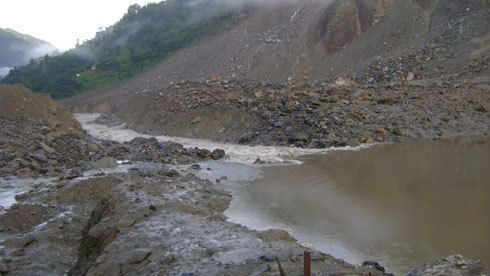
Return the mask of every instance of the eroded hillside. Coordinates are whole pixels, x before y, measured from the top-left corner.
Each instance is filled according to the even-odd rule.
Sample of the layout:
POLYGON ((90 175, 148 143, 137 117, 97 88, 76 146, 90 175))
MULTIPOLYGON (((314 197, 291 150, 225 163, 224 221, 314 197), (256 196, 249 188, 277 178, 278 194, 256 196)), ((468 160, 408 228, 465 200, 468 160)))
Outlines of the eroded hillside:
POLYGON ((340 77, 351 78, 363 83, 380 83, 399 82, 406 78, 423 79, 456 74, 484 75, 488 73, 489 41, 488 31, 483 22, 488 22, 488 3, 476 0, 454 1, 443 0, 437 1, 363 0, 335 1, 290 1, 264 6, 253 6, 241 10, 239 22, 220 32, 203 39, 194 45, 176 54, 144 74, 111 89, 96 92, 76 98, 73 102, 112 101, 114 94, 122 99, 136 92, 154 92, 186 79, 202 81, 214 79, 284 83, 288 80, 298 82, 331 81, 340 77))

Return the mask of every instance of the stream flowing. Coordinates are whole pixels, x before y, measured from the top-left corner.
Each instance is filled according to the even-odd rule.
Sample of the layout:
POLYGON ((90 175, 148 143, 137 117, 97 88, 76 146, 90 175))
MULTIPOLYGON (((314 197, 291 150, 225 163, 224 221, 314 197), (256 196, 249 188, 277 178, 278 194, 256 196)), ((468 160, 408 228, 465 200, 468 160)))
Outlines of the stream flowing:
MULTIPOLYGON (((303 244, 358 265, 366 260, 377 260, 391 272, 398 274, 406 273, 410 267, 453 254, 461 254, 470 258, 480 258, 486 265, 490 265, 490 143, 490 137, 459 139, 448 141, 379 145, 368 147, 317 150, 286 147, 254 146, 235 145, 196 139, 162 136, 157 136, 158 141, 172 141, 180 143, 187 147, 198 147, 212 150, 219 148, 226 150, 227 156, 224 160, 203 162, 201 166, 210 169, 197 172, 198 176, 212 180, 225 176, 229 180, 220 184, 232 192, 233 198, 230 208, 225 212, 230 221, 258 230, 277 228, 286 230, 303 244), (266 164, 256 164, 257 158, 261 159, 266 164)), ((150 137, 122 127, 110 127, 91 123, 99 114, 76 114, 77 118, 90 135, 102 139, 108 139, 123 142, 138 137, 150 137)))

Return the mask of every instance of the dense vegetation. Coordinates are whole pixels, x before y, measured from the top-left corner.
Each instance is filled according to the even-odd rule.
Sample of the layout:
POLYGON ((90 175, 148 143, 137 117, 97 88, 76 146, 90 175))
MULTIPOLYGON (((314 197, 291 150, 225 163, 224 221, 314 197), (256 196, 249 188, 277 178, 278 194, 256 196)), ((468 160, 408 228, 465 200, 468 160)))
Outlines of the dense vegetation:
POLYGON ((65 98, 81 92, 91 90, 95 88, 113 85, 149 68, 168 56, 218 28, 233 18, 233 14, 212 0, 168 0, 160 3, 153 3, 143 7, 136 5, 129 7, 127 14, 115 25, 97 33, 95 38, 80 45, 74 49, 57 56, 49 56, 36 60, 31 60, 27 65, 18 67, 11 71, 2 81, 6 83, 21 83, 36 92, 45 93, 50 93, 53 98, 60 99, 65 98))
POLYGON ((0 29, 0 68, 5 67, 13 67, 28 62, 32 58, 36 58, 44 55, 56 51, 56 48, 50 44, 46 42, 28 35, 22 34, 10 29, 0 29))

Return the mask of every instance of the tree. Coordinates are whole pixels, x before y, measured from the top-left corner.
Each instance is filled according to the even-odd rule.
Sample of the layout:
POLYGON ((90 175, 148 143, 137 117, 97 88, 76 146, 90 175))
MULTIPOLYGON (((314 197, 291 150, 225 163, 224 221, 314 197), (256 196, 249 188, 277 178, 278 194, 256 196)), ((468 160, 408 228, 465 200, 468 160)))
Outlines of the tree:
POLYGON ((127 14, 130 15, 136 14, 140 11, 141 7, 139 4, 135 4, 131 5, 128 9, 127 14))

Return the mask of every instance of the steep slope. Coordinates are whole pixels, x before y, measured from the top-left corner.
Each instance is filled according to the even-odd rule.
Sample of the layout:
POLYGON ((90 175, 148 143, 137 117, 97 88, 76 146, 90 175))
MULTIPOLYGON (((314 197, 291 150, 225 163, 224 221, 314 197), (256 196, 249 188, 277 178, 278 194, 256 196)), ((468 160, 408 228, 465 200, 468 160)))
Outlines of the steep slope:
POLYGON ((3 118, 13 120, 26 120, 42 122, 46 124, 53 129, 53 134, 56 134, 68 132, 82 132, 82 129, 71 113, 60 104, 56 102, 46 95, 40 95, 32 92, 28 89, 19 85, 0 85, 0 118, 3 118))
POLYGON ((11 29, 0 29, 0 76, 6 75, 9 69, 28 62, 31 58, 37 58, 48 54, 52 54, 58 50, 55 47, 49 43, 26 34, 22 34, 11 29))
POLYGON ((97 88, 110 86, 129 78, 152 67, 163 59, 214 31, 219 29, 233 18, 233 13, 228 10, 227 5, 218 5, 216 0, 169 0, 158 3, 151 3, 143 7, 136 4, 129 7, 123 18, 112 26, 98 32, 94 38, 58 56, 48 56, 12 70, 1 82, 10 84, 21 83, 37 93, 49 93, 54 99, 62 99, 79 93, 97 88))
POLYGON ((453 74, 485 75, 488 71, 490 37, 487 26, 489 21, 489 6, 487 2, 478 0, 451 1, 447 0, 428 1, 374 0, 352 0, 340 1, 303 0, 275 2, 269 5, 252 5, 240 10, 239 22, 220 32, 203 39, 198 43, 176 54, 148 72, 114 88, 85 95, 68 102, 86 103, 93 107, 97 103, 106 102, 113 106, 125 106, 125 96, 140 92, 157 91, 183 80, 198 80, 219 79, 281 83, 291 80, 298 82, 329 81, 342 77, 353 78, 359 82, 382 83, 405 80, 410 74, 410 78, 421 79, 453 74))

